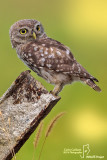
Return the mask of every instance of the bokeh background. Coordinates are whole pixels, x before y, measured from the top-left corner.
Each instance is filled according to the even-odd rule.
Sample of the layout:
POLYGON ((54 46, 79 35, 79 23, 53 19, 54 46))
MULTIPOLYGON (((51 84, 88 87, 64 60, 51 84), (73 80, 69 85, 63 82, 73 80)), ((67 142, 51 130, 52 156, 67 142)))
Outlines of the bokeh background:
MULTIPOLYGON (((100 80, 99 86, 103 89, 101 93, 97 93, 89 87, 78 82, 71 85, 66 86, 60 94, 61 99, 48 116, 44 119, 44 128, 42 136, 35 155, 35 160, 38 157, 44 137, 45 130, 50 120, 60 112, 66 111, 66 113, 58 122, 55 126, 52 132, 48 138, 45 145, 42 155, 41 160, 81 160, 80 155, 70 154, 63 154, 64 148, 81 148, 82 150, 83 145, 88 144, 90 145, 90 151, 89 155, 101 155, 105 157, 104 159, 107 160, 107 0, 53 0, 55 1, 47 0, 27 0, 5 0, 0 2, 0 61, 0 97, 2 95, 21 72, 28 69, 17 57, 16 52, 11 47, 9 36, 9 29, 12 24, 18 20, 23 19, 36 19, 42 22, 43 25, 48 36, 59 41, 70 47, 77 60, 93 75, 100 80)), ((17 160, 31 160, 33 153, 33 142, 36 132, 36 130, 29 139, 17 154, 17 160)), ((49 84, 32 72, 32 75, 44 85, 49 91, 53 89, 53 86, 49 84)))

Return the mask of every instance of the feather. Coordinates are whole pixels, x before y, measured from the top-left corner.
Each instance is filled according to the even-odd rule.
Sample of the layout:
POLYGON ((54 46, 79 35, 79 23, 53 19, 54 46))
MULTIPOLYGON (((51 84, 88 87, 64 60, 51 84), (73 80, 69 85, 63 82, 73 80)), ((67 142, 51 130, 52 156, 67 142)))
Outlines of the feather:
MULTIPOLYGON (((102 92, 101 91, 100 87, 95 84, 94 80, 96 81, 97 79, 89 79, 81 78, 81 82, 82 81, 88 85, 96 91, 98 92, 102 92)), ((97 81, 97 82, 98 82, 99 81, 97 81)))

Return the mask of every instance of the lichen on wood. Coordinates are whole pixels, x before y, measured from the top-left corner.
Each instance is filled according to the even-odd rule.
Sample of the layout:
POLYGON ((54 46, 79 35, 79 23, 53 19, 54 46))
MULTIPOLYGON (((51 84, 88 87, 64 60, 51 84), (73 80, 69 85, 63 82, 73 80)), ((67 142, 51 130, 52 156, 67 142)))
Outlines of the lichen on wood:
POLYGON ((13 150, 15 154, 16 153, 30 136, 36 128, 40 122, 51 110, 58 101, 59 101, 60 97, 56 97, 51 94, 42 86, 40 82, 36 81, 30 74, 30 71, 25 71, 20 74, 20 75, 11 86, 0 99, 0 160, 9 160, 11 159, 13 155, 13 150))

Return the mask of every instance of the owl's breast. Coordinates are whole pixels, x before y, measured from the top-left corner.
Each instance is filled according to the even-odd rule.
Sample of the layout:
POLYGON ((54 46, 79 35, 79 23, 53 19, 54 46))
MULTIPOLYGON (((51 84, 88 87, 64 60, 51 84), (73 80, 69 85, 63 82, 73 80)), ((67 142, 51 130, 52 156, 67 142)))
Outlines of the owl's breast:
POLYGON ((63 74, 64 73, 57 73, 56 71, 45 68, 41 68, 40 71, 41 77, 45 79, 48 83, 55 84, 63 83, 64 84, 68 84, 72 82, 72 80, 71 76, 63 74))
POLYGON ((23 50, 23 46, 20 47, 16 50, 17 54, 18 57, 23 61, 25 65, 35 72, 40 76, 40 70, 36 65, 33 59, 32 57, 31 59, 31 53, 24 52, 23 50))

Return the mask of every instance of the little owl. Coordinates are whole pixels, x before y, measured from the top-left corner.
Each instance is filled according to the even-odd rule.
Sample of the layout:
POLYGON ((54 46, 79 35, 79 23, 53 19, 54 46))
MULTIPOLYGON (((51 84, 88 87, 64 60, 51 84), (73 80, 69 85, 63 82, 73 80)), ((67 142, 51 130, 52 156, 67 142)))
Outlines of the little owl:
POLYGON ((98 80, 87 72, 76 60, 68 47, 67 47, 61 43, 48 37, 44 31, 44 29, 42 25, 39 21, 30 19, 24 19, 26 20, 21 20, 12 25, 10 29, 10 37, 13 49, 14 48, 15 48, 19 58, 31 69, 44 79, 49 83, 54 84, 55 86, 52 92, 54 95, 58 95, 58 94, 62 89, 64 85, 72 83, 73 81, 77 81, 79 80, 85 83, 95 90, 97 91, 101 91, 101 89, 96 85, 94 81, 98 82, 98 80))

